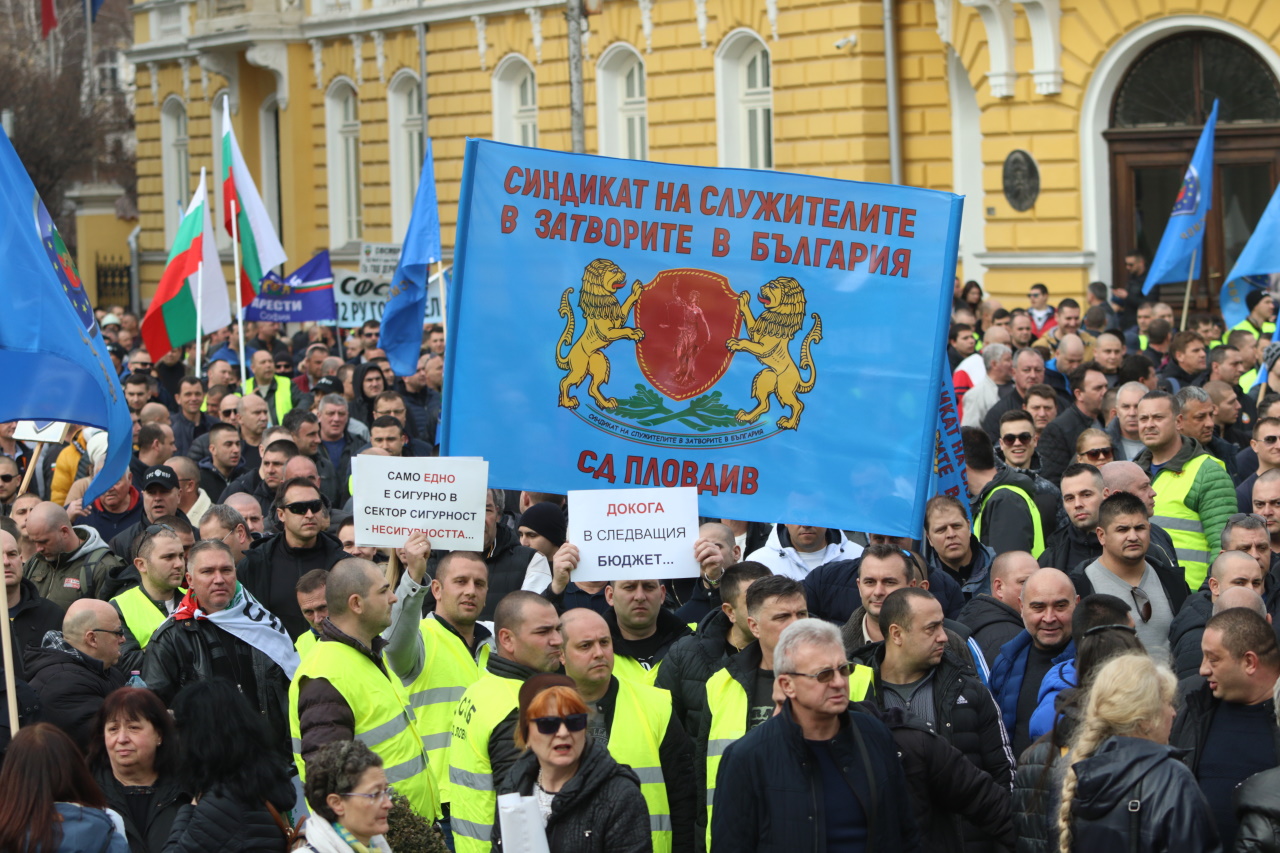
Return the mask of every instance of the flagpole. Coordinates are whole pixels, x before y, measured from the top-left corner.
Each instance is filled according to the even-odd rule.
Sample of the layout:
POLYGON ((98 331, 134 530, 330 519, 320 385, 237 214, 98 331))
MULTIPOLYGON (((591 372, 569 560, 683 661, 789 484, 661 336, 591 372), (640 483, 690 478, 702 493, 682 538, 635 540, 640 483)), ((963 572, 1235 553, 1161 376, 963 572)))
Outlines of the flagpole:
POLYGON ((243 303, 238 235, 238 219, 237 200, 233 197, 230 201, 230 209, 232 229, 234 286, 237 297, 237 323, 239 342, 240 375, 242 387, 247 383, 244 323, 244 308, 243 303))
POLYGON ((1180 330, 1185 331, 1187 327, 1187 317, 1194 276, 1194 268, 1197 249, 1193 248, 1190 259, 1187 283, 1184 296, 1184 302, 1181 319, 1180 330))
POLYGON ((194 366, 194 374, 198 379, 201 375, 201 363, 203 359, 202 340, 203 265, 203 259, 198 263, 197 272, 196 299, 196 332, 194 344, 195 351, 194 366))

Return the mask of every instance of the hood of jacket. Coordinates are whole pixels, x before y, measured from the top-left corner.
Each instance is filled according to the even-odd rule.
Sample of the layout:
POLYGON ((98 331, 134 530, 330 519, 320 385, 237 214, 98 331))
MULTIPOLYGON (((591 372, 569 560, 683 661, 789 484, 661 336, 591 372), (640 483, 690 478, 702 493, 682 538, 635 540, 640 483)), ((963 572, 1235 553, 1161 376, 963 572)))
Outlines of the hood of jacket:
POLYGON ((141 492, 135 487, 130 485, 129 501, 124 509, 113 511, 105 508, 102 496, 92 502, 91 506, 99 515, 108 520, 117 520, 126 516, 135 510, 141 500, 141 492))
POLYGON ((20 598, 18 603, 14 607, 10 609, 9 614, 11 619, 17 616, 26 610, 34 607, 41 598, 34 582, 24 576, 20 581, 20 598))
POLYGON ((1033 478, 1017 469, 1009 466, 998 467, 996 475, 983 489, 971 506, 973 513, 975 517, 991 493, 998 487, 1008 485, 1020 488, 1030 497, 1034 498, 1036 492, 1033 478))
POLYGON ((73 803, 57 802, 54 807, 61 818, 60 824, 62 839, 58 847, 58 851, 106 850, 115 829, 114 823, 104 810, 81 806, 73 803))
MULTIPOLYGON (((799 555, 791 541, 789 532, 784 524, 778 523, 773 527, 763 548, 776 554, 783 559, 794 563, 802 569, 802 574, 807 574, 809 570, 808 566, 799 555)), ((820 565, 843 559, 851 559, 860 555, 862 551, 841 530, 834 528, 827 528, 824 553, 820 565)))
POLYGON ((1020 612, 987 593, 979 593, 967 602, 956 619, 971 631, 973 635, 986 628, 999 623, 1011 623, 1020 626, 1024 625, 1020 612))
POLYGON ((1114 736, 1105 740, 1095 754, 1073 765, 1078 780, 1074 810, 1076 816, 1085 820, 1098 820, 1132 797, 1138 783, 1155 766, 1171 757, 1178 758, 1184 751, 1140 738, 1114 736))
POLYGON ((82 541, 80 547, 70 554, 61 555, 59 560, 73 561, 87 555, 96 549, 109 547, 107 542, 103 539, 96 529, 85 525, 77 525, 72 528, 82 541))
MULTIPOLYGON (((1208 452, 1198 440, 1184 436, 1181 437, 1182 445, 1178 452, 1161 468, 1175 472, 1181 472, 1186 465, 1196 456, 1208 452)), ((1150 476, 1152 465, 1153 454, 1150 448, 1145 448, 1134 461, 1150 476)))
MULTIPOLYGON (((665 607, 661 607, 658 612, 655 628, 658 636, 665 638, 661 645, 667 648, 677 640, 692 633, 687 624, 683 622, 671 611, 665 607)), ((617 619, 616 611, 611 608, 603 615, 612 635, 615 654, 634 657, 630 652, 631 642, 623 637, 617 619)))

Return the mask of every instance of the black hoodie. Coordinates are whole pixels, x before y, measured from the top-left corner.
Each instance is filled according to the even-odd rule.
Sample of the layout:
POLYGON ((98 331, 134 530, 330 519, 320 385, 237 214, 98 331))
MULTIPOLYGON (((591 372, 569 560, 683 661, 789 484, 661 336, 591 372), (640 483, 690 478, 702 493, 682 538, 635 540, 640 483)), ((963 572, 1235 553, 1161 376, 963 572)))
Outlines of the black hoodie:
POLYGON ((1024 626, 1020 612, 988 594, 981 593, 971 598, 960 611, 957 620, 971 632, 970 637, 977 642, 989 667, 993 664, 1002 646, 1019 634, 1024 626))

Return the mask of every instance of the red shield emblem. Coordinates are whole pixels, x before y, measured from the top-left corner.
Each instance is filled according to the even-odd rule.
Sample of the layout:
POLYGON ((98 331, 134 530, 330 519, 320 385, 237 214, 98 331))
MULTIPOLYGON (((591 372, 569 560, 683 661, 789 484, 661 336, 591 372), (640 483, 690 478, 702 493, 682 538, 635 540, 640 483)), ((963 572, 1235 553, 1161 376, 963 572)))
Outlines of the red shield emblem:
POLYGON ((634 308, 634 326, 643 330, 646 336, 637 344, 637 356, 642 373, 656 389, 672 400, 682 401, 703 393, 717 383, 728 368, 732 354, 725 346, 726 340, 739 336, 741 321, 736 295, 725 276, 700 269, 674 269, 660 272, 644 289, 634 308))

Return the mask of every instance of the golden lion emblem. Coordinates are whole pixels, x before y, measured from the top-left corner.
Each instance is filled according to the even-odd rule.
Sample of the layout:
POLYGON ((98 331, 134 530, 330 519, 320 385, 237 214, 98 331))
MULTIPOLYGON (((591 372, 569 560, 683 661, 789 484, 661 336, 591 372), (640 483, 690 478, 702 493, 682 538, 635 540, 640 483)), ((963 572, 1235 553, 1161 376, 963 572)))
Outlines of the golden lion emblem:
POLYGON ((738 295, 739 308, 748 335, 747 339, 733 338, 726 341, 726 347, 733 352, 744 352, 756 357, 764 367, 753 379, 751 392, 757 404, 752 411, 738 410, 736 420, 748 424, 754 423, 770 409, 770 396, 775 396, 781 406, 790 408, 790 414, 780 417, 777 422, 779 429, 798 429, 804 405, 799 396, 813 390, 816 382, 816 367, 811 358, 811 346, 822 340, 821 317, 816 313, 812 314, 814 325, 802 342, 798 368, 789 351, 789 343, 803 325, 806 303, 804 289, 795 278, 779 277, 765 284, 757 295, 765 309, 757 319, 751 312, 751 295, 745 291, 738 295), (801 370, 811 371, 809 381, 801 381, 801 370))
POLYGON ((578 408, 579 400, 570 395, 570 390, 591 377, 588 393, 601 409, 617 408, 617 399, 603 397, 600 387, 610 379, 610 362, 604 351, 614 341, 625 339, 640 341, 645 336, 642 330, 624 325, 645 286, 638 280, 634 282, 629 297, 620 305, 615 295, 625 284, 626 276, 622 269, 608 259, 596 259, 586 266, 583 274, 578 304, 586 321, 586 327, 578 338, 574 340, 574 313, 569 300, 574 288, 566 288, 561 297, 559 314, 567 323, 556 347, 556 364, 559 369, 568 371, 560 383, 559 406, 571 409, 578 408), (561 349, 572 346, 566 356, 561 356, 561 349))

